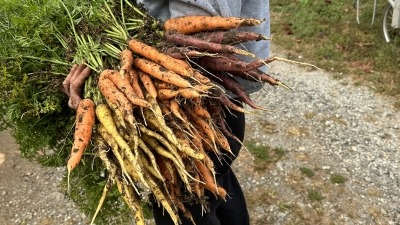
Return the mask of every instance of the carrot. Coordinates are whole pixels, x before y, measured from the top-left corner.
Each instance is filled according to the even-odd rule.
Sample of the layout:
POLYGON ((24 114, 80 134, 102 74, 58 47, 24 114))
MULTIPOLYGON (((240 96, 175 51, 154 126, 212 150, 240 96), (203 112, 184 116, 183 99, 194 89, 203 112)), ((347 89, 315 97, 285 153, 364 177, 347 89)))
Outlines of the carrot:
POLYGON ((218 100, 219 100, 221 104, 233 110, 243 113, 251 113, 247 111, 243 108, 239 106, 234 103, 226 96, 222 94, 218 96, 218 100))
POLYGON ((126 121, 127 121, 131 124, 134 124, 135 119, 133 115, 133 106, 131 103, 122 92, 120 92, 112 81, 108 79, 100 79, 98 83, 98 88, 99 86, 100 91, 104 97, 106 99, 107 103, 111 108, 116 109, 118 108, 122 113, 126 121))
POLYGON ((229 143, 227 139, 222 132, 222 131, 217 128, 214 129, 215 137, 217 145, 226 151, 233 155, 233 151, 232 153, 229 143))
POLYGON ((183 46, 190 46, 199 49, 214 53, 231 53, 248 56, 253 57, 255 57, 255 55, 245 50, 240 49, 235 47, 231 45, 227 45, 216 43, 205 41, 200 39, 193 36, 177 33, 167 32, 165 35, 167 41, 183 46))
POLYGON ((139 76, 136 70, 133 69, 129 70, 130 82, 130 83, 136 94, 139 98, 144 99, 144 95, 139 83, 139 76))
POLYGON ((147 188, 149 186, 144 178, 144 175, 142 170, 136 158, 132 152, 132 150, 128 144, 120 134, 119 134, 112 117, 111 114, 111 110, 104 104, 99 104, 96 108, 95 112, 98 119, 110 135, 115 141, 121 149, 123 155, 125 155, 131 164, 134 168, 135 173, 136 177, 133 178, 137 180, 137 181, 141 181, 147 188))
POLYGON ((160 100, 164 100, 171 99, 178 96, 179 92, 179 90, 165 89, 160 89, 158 90, 157 99, 160 100))
POLYGON ((204 187, 216 195, 225 200, 226 198, 227 193, 225 189, 221 187, 217 186, 217 185, 213 176, 210 170, 201 162, 197 160, 195 162, 196 167, 205 183, 206 184, 202 184, 204 187))
POLYGON ((280 81, 281 80, 276 79, 270 75, 258 69, 255 70, 247 71, 248 72, 240 71, 231 72, 233 75, 238 76, 244 79, 262 82, 266 82, 273 86, 280 86, 286 89, 291 90, 291 88, 287 85, 280 81))
POLYGON ((247 104, 251 107, 255 109, 260 109, 264 110, 264 108, 255 104, 246 92, 243 86, 237 81, 236 80, 221 73, 214 73, 220 80, 217 81, 225 88, 233 93, 238 96, 240 100, 247 104))
POLYGON ((128 43, 130 49, 134 52, 142 56, 147 59, 159 64, 164 67, 168 70, 172 71, 178 74, 186 77, 190 77, 191 76, 187 69, 179 63, 177 63, 175 59, 172 57, 159 51, 153 47, 145 44, 144 43, 134 39, 130 39, 128 43))
POLYGON ((190 111, 192 121, 200 130, 200 132, 203 132, 211 141, 215 148, 216 146, 216 139, 215 132, 214 132, 212 124, 200 117, 198 117, 191 112, 190 111))
POLYGON ((193 98, 197 98, 202 96, 199 92, 192 88, 184 88, 176 90, 168 89, 159 89, 158 91, 158 95, 157 95, 159 100, 165 100, 174 98, 180 95, 185 98, 189 99, 193 98))
POLYGON ((265 36, 255 32, 249 32, 230 30, 232 31, 217 31, 205 32, 201 32, 194 34, 192 34, 196 37, 206 41, 217 43, 226 44, 230 44, 230 45, 249 41, 253 41, 268 40, 268 37, 265 36))
POLYGON ((165 21, 164 26, 165 31, 175 31, 180 33, 187 34, 195 33, 205 31, 224 30, 228 30, 246 26, 254 26, 259 25, 262 21, 256 19, 246 18, 229 17, 213 16, 199 16, 193 15, 195 16, 187 16, 169 19, 165 21))
POLYGON ((185 123, 187 122, 182 116, 179 111, 179 107, 180 107, 178 102, 174 99, 172 99, 169 101, 170 105, 170 109, 173 114, 174 115, 178 118, 185 123))
POLYGON ((240 143, 242 143, 242 141, 234 134, 232 132, 228 127, 225 120, 221 117, 217 119, 217 123, 219 127, 219 129, 223 134, 226 137, 232 138, 233 139, 240 143))
POLYGON ((239 59, 238 59, 224 55, 225 56, 217 57, 203 57, 199 60, 198 64, 202 67, 208 70, 221 71, 233 72, 234 71, 243 71, 247 70, 248 63, 239 59))
POLYGON ((121 77, 125 77, 124 76, 130 69, 133 63, 133 56, 132 52, 128 49, 125 49, 121 51, 120 56, 120 61, 121 65, 120 72, 121 77))
POLYGON ((89 143, 92 136, 92 130, 95 123, 95 103, 90 99, 85 98, 81 101, 78 106, 76 114, 75 128, 74 135, 74 139, 70 157, 68 160, 67 165, 68 173, 70 173, 79 163, 85 150, 89 143))
POLYGON ((135 58, 134 62, 134 66, 135 66, 144 72, 156 78, 165 82, 173 84, 179 87, 184 87, 182 88, 191 87, 193 86, 186 80, 179 75, 174 72, 167 70, 166 68, 159 65, 158 64, 148 60, 139 58, 135 58))
POLYGON ((168 83, 165 82, 157 79, 156 78, 153 82, 155 87, 157 90, 162 89, 177 89, 177 87, 175 85, 168 83))
POLYGON ((110 79, 117 87, 120 91, 124 93, 126 97, 133 105, 137 106, 146 107, 150 107, 150 104, 145 100, 138 97, 135 92, 130 83, 128 78, 124 78, 120 76, 117 72, 118 71, 110 70, 105 70, 101 72, 100 76, 100 80, 105 79, 110 79))
POLYGON ((153 98, 157 98, 157 91, 152 80, 150 76, 142 71, 138 71, 139 76, 142 83, 148 94, 153 98))
POLYGON ((208 84, 212 81, 211 80, 202 74, 198 71, 197 70, 193 70, 193 75, 194 79, 198 81, 203 84, 208 84))
POLYGON ((211 119, 211 116, 209 112, 203 107, 198 104, 195 104, 193 107, 193 113, 197 116, 203 117, 203 118, 207 119, 211 119))
POLYGON ((202 96, 196 89, 192 88, 184 88, 177 90, 179 94, 180 95, 185 98, 187 99, 198 98, 202 96))
POLYGON ((205 52, 201 52, 190 48, 188 47, 179 47, 175 46, 175 47, 168 48, 165 52, 167 54, 172 57, 176 59, 198 58, 200 57, 207 56, 214 56, 217 54, 213 53, 215 54, 205 52))

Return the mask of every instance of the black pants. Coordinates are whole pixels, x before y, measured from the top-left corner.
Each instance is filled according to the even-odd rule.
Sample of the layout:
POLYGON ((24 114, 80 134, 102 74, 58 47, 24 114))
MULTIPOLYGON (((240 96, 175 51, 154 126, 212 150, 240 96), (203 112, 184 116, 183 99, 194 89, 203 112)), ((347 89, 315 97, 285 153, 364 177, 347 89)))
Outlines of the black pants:
MULTIPOLYGON (((205 193, 209 198, 209 212, 204 213, 201 204, 184 204, 191 213, 196 224, 197 225, 249 225, 249 217, 245 200, 241 187, 235 175, 230 167, 232 162, 236 157, 232 157, 232 155, 224 155, 222 160, 218 160, 217 156, 211 153, 209 157, 213 160, 215 167, 217 183, 227 191, 228 195, 226 199, 226 202, 215 197, 211 192, 207 191, 205 193)), ((226 116, 226 121, 232 132, 234 134, 242 141, 244 137, 245 123, 245 119, 244 114, 233 111, 225 112, 226 116)), ((157 204, 153 204, 153 212, 155 221, 157 225, 174 225, 168 214, 162 207, 158 207, 157 204)), ((231 148, 231 149, 235 156, 238 156, 239 152, 241 148, 241 144, 234 140, 228 138, 231 148)), ((192 225, 192 223, 181 215, 182 225, 192 225)))

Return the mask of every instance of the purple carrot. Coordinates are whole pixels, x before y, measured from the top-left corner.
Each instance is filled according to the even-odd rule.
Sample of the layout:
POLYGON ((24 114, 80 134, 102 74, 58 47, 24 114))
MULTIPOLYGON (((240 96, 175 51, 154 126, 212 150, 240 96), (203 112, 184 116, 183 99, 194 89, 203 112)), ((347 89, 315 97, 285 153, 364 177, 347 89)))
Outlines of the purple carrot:
POLYGON ((250 41, 268 40, 268 37, 265 36, 255 32, 250 32, 228 31, 216 31, 214 32, 202 32, 194 34, 193 36, 200 39, 210 42, 218 43, 223 44, 231 44, 229 45, 250 41))
POLYGON ((217 54, 208 53, 206 52, 202 52, 186 47, 173 47, 169 48, 164 52, 174 58, 181 59, 193 58, 197 58, 205 56, 213 56, 217 54))
POLYGON ((214 53, 231 53, 248 56, 255 57, 255 55, 247 51, 234 47, 234 46, 215 43, 210 42, 199 39, 189 35, 186 35, 178 33, 170 32, 166 32, 165 36, 167 40, 181 46, 184 46, 191 47, 203 50, 214 53))
POLYGON ((264 72, 258 69, 257 69, 255 70, 254 70, 246 72, 242 71, 236 72, 230 72, 232 75, 237 76, 243 78, 241 79, 249 80, 257 82, 266 82, 273 86, 277 86, 276 85, 284 87, 285 89, 292 90, 291 88, 279 80, 264 72))
POLYGON ((244 72, 254 70, 267 64, 276 60, 274 57, 263 60, 263 59, 258 60, 250 62, 246 62, 238 58, 233 55, 229 55, 225 54, 225 55, 218 57, 212 57, 208 56, 202 57, 199 61, 199 65, 206 69, 215 70, 215 71, 238 72, 244 72))
POLYGON ((239 82, 232 78, 228 76, 221 73, 214 73, 219 80, 216 79, 218 83, 219 83, 227 90, 238 96, 238 98, 246 104, 255 109, 260 109, 264 110, 264 108, 255 104, 246 92, 244 88, 239 82))

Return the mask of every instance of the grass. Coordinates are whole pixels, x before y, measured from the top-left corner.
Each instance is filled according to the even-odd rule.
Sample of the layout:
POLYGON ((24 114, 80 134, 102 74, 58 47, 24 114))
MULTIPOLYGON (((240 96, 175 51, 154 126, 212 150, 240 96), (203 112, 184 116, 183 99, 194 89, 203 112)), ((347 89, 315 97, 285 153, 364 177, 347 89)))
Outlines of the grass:
POLYGON ((341 184, 345 182, 346 182, 347 178, 339 174, 332 174, 331 178, 330 176, 330 181, 335 184, 341 184))
MULTIPOLYGON (((324 69, 333 71, 336 75, 342 73, 345 77, 349 77, 357 84, 367 86, 379 93, 391 96, 400 96, 400 73, 398 73, 400 60, 400 43, 389 44, 385 43, 381 30, 381 19, 387 1, 378 2, 376 13, 375 23, 371 26, 371 22, 373 7, 373 2, 361 2, 360 25, 356 21, 356 10, 351 1, 309 1, 305 4, 293 0, 271 1, 271 31, 274 44, 281 47, 289 52, 287 57, 297 59, 301 55, 303 60, 324 69)), ((395 106, 399 109, 400 102, 396 101, 395 106)))
POLYGON ((255 165, 255 169, 260 170, 268 169, 267 168, 270 163, 278 162, 276 161, 280 160, 285 154, 285 150, 281 148, 273 148, 269 146, 258 144, 256 142, 249 140, 251 141, 246 142, 245 145, 249 151, 253 156, 255 159, 254 161, 255 165))
POLYGON ((307 192, 308 192, 308 196, 309 200, 314 201, 320 201, 324 199, 325 198, 318 190, 312 189, 308 189, 307 192))
POLYGON ((306 167, 301 167, 300 169, 301 173, 310 178, 314 176, 315 176, 315 171, 313 169, 306 167))

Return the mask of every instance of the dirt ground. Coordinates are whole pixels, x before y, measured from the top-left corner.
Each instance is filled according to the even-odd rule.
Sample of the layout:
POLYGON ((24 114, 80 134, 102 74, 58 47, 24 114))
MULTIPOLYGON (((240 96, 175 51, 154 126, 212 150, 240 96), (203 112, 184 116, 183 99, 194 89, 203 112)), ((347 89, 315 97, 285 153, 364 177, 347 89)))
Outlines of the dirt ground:
POLYGON ((71 224, 83 224, 86 219, 76 208, 73 202, 60 191, 59 185, 64 173, 63 169, 59 168, 44 168, 35 163, 22 158, 18 149, 18 146, 8 132, 4 131, 0 133, 0 216, 1 220, 0 224, 8 225, 19 224, 29 224, 48 225, 63 224, 67 225, 71 224))

